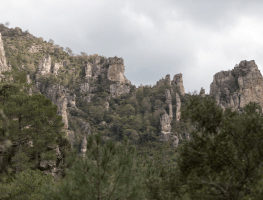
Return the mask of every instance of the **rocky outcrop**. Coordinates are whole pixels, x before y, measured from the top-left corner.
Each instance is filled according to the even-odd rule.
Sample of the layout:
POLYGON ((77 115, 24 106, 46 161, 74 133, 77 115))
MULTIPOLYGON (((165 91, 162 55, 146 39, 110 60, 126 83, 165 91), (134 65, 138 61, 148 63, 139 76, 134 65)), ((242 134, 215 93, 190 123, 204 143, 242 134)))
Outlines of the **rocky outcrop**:
POLYGON ((210 95, 213 96, 221 108, 225 109, 226 108, 231 108, 238 111, 242 111, 244 106, 250 102, 254 102, 259 103, 262 108, 263 106, 263 78, 254 60, 248 61, 244 60, 239 63, 239 65, 236 65, 233 70, 226 71, 222 71, 214 75, 214 79, 210 86, 210 95))
POLYGON ((124 75, 125 68, 124 64, 124 60, 115 56, 116 57, 109 57, 108 59, 97 57, 94 59, 92 63, 89 63, 85 64, 85 78, 88 82, 91 80, 98 80, 99 78, 103 79, 105 78, 111 81, 115 81, 120 83, 123 84, 130 84, 130 80, 129 82, 124 75))
POLYGON ((166 112, 160 117, 160 121, 161 131, 159 138, 159 141, 164 142, 168 142, 170 140, 171 136, 171 121, 169 116, 166 112))
POLYGON ((39 166, 39 167, 43 172, 45 175, 50 174, 54 177, 58 177, 59 174, 61 170, 59 166, 61 162, 62 163, 63 163, 63 159, 59 148, 58 146, 48 146, 48 151, 54 151, 52 152, 56 155, 56 159, 54 160, 44 160, 40 161, 39 166))
POLYGON ((171 80, 171 85, 177 86, 179 90, 181 95, 184 96, 185 94, 185 92, 183 82, 182 75, 181 73, 179 74, 174 75, 174 77, 172 81, 171 80))
POLYGON ((170 74, 168 74, 163 78, 158 81, 157 80, 156 86, 161 86, 159 85, 167 84, 172 86, 177 87, 181 95, 184 96, 185 94, 185 92, 183 82, 182 75, 181 73, 179 74, 174 75, 173 81, 172 79, 171 81, 170 74))
POLYGON ((181 116, 181 102, 180 97, 178 93, 176 93, 176 120, 179 121, 181 116))
POLYGON ((172 128, 170 124, 171 124, 171 120, 168 114, 165 112, 160 118, 160 126, 161 131, 159 137, 159 141, 162 142, 170 142, 170 143, 172 147, 177 147, 179 143, 179 139, 177 135, 175 135, 171 132, 171 128, 172 128))
POLYGON ((90 84, 88 83, 82 83, 78 86, 80 86, 80 92, 83 93, 90 92, 90 84))
POLYGON ((58 70, 63 67, 63 62, 58 62, 60 63, 55 63, 52 70, 53 73, 56 77, 58 74, 58 70))
POLYGON ((58 114, 62 116, 62 120, 64 124, 64 129, 67 130, 68 128, 67 108, 68 103, 70 103, 70 106, 74 107, 75 105, 74 96, 72 96, 68 93, 68 89, 58 84, 54 85, 49 85, 46 87, 39 84, 40 85, 37 85, 42 94, 43 94, 52 101, 53 104, 57 105, 58 110, 58 114))
POLYGON ((165 92, 166 102, 168 106, 169 110, 169 116, 172 121, 173 118, 173 114, 172 101, 172 97, 169 89, 165 89, 165 92))
POLYGON ((41 61, 38 66, 38 70, 37 74, 42 75, 49 74, 51 71, 51 57, 50 55, 46 55, 46 57, 45 55, 41 61))
POLYGON ((80 150, 80 154, 84 157, 85 157, 87 149, 87 141, 86 136, 84 136, 81 143, 80 150))
POLYGON ((171 85, 171 83, 170 74, 168 74, 164 77, 166 78, 163 78, 158 81, 157 81, 156 85, 159 86, 165 84, 171 85))
POLYGON ((112 96, 113 97, 118 96, 122 94, 126 94, 130 92, 130 86, 128 85, 123 85, 119 83, 121 82, 116 83, 118 84, 114 84, 110 85, 110 93, 112 96))
POLYGON ((7 65, 5 54, 3 41, 2 40, 2 36, 0 32, 0 74, 3 72, 11 70, 11 67, 7 65))
POLYGON ((203 99, 205 96, 205 89, 202 87, 201 86, 200 95, 203 99))
POLYGON ((106 60, 106 62, 109 66, 107 74, 107 78, 112 81, 117 81, 121 83, 122 84, 129 83, 129 82, 124 75, 125 68, 124 64, 124 60, 122 58, 118 58, 115 56, 116 57, 111 57, 106 60))

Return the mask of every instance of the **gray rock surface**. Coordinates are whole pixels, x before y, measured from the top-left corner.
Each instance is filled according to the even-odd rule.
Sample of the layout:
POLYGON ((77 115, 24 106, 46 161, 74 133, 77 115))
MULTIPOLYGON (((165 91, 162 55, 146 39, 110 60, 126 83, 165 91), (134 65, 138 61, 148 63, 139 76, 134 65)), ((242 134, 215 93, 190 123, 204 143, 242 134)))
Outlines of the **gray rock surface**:
POLYGON ((3 72, 11 70, 11 67, 7 65, 5 54, 3 41, 2 40, 2 36, 0 32, 0 74, 3 72))
POLYGON ((178 93, 176 93, 176 120, 179 121, 181 116, 181 102, 180 97, 178 93))
POLYGON ((49 55, 45 55, 47 56, 44 56, 38 66, 38 69, 37 74, 42 75, 49 74, 51 71, 51 56, 49 55))
POLYGON ((177 86, 182 96, 186 95, 185 94, 185 90, 184 88, 182 75, 181 73, 179 74, 174 75, 174 77, 172 81, 171 80, 171 85, 177 86))
POLYGON ((200 92, 200 96, 204 98, 205 96, 205 90, 202 86, 200 92))
POLYGON ((52 70, 53 73, 56 77, 58 74, 58 70, 61 68, 63 68, 63 62, 58 62, 60 63, 55 63, 52 70))
POLYGON ((80 154, 84 157, 85 157, 87 149, 87 140, 85 135, 82 140, 80 150, 80 154))
POLYGON ((123 85, 118 82, 119 83, 110 85, 110 93, 112 96, 113 97, 118 96, 122 94, 125 94, 130 92, 130 86, 128 85, 123 85))
POLYGON ((173 118, 173 114, 172 101, 172 97, 169 89, 165 89, 165 92, 166 102, 169 108, 169 116, 172 121, 173 118))
POLYGON ((229 108, 233 108, 234 110, 241 111, 244 106, 250 102, 254 102, 258 103, 263 107, 263 78, 254 60, 248 61, 244 60, 239 63, 239 65, 236 65, 233 70, 225 71, 221 71, 214 75, 214 79, 210 86, 210 95, 215 97, 217 102, 222 109, 229 108))

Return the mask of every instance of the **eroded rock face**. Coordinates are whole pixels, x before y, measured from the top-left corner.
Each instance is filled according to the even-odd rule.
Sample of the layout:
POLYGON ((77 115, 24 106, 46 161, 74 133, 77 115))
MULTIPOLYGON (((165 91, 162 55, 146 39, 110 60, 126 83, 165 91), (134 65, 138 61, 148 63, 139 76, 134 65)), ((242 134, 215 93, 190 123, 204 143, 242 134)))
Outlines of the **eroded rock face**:
POLYGON ((107 62, 109 65, 109 67, 107 75, 108 79, 112 81, 117 81, 121 83, 126 83, 126 79, 124 75, 125 68, 123 59, 121 58, 113 57, 108 59, 107 62))
POLYGON ((164 142, 168 142, 170 140, 171 136, 171 124, 170 126, 171 121, 169 116, 166 112, 160 117, 160 120, 161 132, 159 137, 159 141, 164 142))
POLYGON ((178 93, 176 93, 176 120, 179 121, 181 116, 181 102, 180 97, 178 93))
POLYGON ((80 150, 80 154, 84 157, 85 157, 87 149, 87 140, 85 135, 84 138, 82 140, 80 150))
POLYGON ((58 114, 62 116, 62 120, 64 124, 64 129, 68 129, 67 107, 68 103, 69 103, 73 104, 72 106, 74 106, 74 102, 73 97, 68 93, 68 89, 63 86, 62 86, 58 84, 54 85, 50 85, 45 88, 45 86, 38 85, 38 89, 48 98, 52 101, 53 104, 57 105, 58 110, 58 114))
POLYGON ((224 109, 230 107, 237 111, 241 111, 244 106, 250 102, 254 102, 258 103, 263 107, 263 79, 261 74, 254 60, 248 61, 244 60, 239 63, 239 65, 236 65, 233 70, 226 71, 222 71, 214 75, 214 79, 210 86, 210 95, 215 97, 216 100, 220 107, 224 109))
POLYGON ((166 78, 159 79, 161 80, 157 81, 156 85, 158 86, 166 83, 169 85, 171 85, 171 83, 170 74, 168 74, 164 77, 166 78))
POLYGON ((80 86, 80 92, 83 93, 90 92, 90 84, 88 83, 81 83, 80 86))
POLYGON ((176 74, 171 82, 171 84, 178 87, 180 92, 182 96, 186 94, 185 93, 183 82, 182 74, 180 73, 181 74, 176 74))
POLYGON ((165 92, 166 102, 169 108, 169 115, 170 119, 173 119, 173 115, 172 102, 172 97, 169 89, 165 89, 165 92))
POLYGON ((110 57, 107 59, 103 59, 98 57, 93 60, 93 63, 87 63, 85 66, 85 78, 88 82, 92 79, 94 80, 98 80, 100 76, 101 80, 102 79, 106 78, 111 81, 116 81, 122 84, 130 84, 130 80, 129 82, 124 75, 125 68, 124 64, 124 60, 115 56, 116 57, 110 57))
POLYGON ((11 70, 11 67, 7 65, 5 54, 3 41, 2 40, 2 36, 0 32, 0 73, 2 73, 2 72, 11 70))
POLYGON ((205 90, 202 86, 200 92, 200 96, 204 98, 205 96, 205 90))
POLYGON ((50 55, 46 55, 46 57, 45 55, 39 64, 38 68, 38 72, 36 72, 40 75, 42 75, 49 74, 51 71, 51 57, 50 55))
POLYGON ((128 85, 123 85, 118 82, 119 83, 110 85, 110 93, 113 97, 118 96, 122 94, 125 94, 130 92, 130 86, 128 85))
POLYGON ((58 74, 58 70, 63 67, 63 62, 58 62, 60 63, 55 63, 53 67, 53 73, 56 77, 58 74))

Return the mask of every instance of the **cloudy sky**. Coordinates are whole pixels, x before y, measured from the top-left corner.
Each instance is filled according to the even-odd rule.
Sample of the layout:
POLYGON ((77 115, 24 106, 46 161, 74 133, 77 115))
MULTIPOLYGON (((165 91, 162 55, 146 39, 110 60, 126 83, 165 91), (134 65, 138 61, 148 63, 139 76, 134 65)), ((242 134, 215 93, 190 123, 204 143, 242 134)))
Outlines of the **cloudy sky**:
POLYGON ((263 0, 257 0, 74 0, 25 0, 9 0, 1 2, 0 11, 1 23, 10 22, 9 28, 20 27, 23 31, 27 30, 37 37, 42 37, 46 40, 53 39, 55 43, 63 47, 70 47, 76 55, 83 51, 90 55, 95 53, 108 57, 116 56, 124 59, 126 69, 125 75, 135 85, 154 84, 168 73, 172 78, 175 74, 182 73, 186 92, 192 92, 204 87, 208 93, 214 74, 222 70, 230 70, 242 60, 255 60, 262 73, 263 69, 263 0))

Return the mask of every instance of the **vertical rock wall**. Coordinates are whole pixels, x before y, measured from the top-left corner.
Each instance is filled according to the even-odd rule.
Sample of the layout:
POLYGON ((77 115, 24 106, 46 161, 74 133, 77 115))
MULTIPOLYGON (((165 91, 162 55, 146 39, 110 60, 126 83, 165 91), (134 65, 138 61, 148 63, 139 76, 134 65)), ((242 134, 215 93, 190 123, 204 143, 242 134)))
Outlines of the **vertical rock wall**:
POLYGON ((176 74, 171 82, 171 84, 178 87, 180 92, 182 96, 186 94, 185 93, 183 82, 182 74, 180 73, 181 74, 176 74))
POLYGON ((176 120, 179 121, 181 116, 181 102, 180 97, 178 93, 176 93, 176 120))
POLYGON ((38 68, 38 72, 36 72, 40 75, 44 75, 47 74, 51 72, 51 57, 50 55, 46 55, 46 57, 45 55, 39 64, 38 68))
POLYGON ((171 120, 173 119, 173 115, 172 102, 172 97, 169 89, 165 89, 166 102, 169 108, 169 116, 171 120))
POLYGON ((11 70, 11 67, 7 65, 5 54, 3 41, 2 40, 2 36, 0 32, 0 73, 6 71, 11 70))

